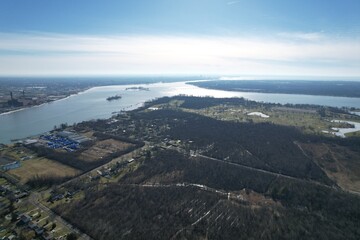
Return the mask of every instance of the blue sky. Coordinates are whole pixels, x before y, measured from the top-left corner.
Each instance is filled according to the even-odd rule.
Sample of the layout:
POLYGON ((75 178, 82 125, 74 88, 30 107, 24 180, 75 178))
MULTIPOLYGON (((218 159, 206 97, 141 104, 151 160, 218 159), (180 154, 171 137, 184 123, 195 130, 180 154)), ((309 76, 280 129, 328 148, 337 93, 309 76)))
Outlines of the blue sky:
POLYGON ((209 74, 232 75, 271 75, 360 77, 360 1, 356 0, 190 0, 33 0, 0 0, 0 75, 78 75, 161 74, 209 74))

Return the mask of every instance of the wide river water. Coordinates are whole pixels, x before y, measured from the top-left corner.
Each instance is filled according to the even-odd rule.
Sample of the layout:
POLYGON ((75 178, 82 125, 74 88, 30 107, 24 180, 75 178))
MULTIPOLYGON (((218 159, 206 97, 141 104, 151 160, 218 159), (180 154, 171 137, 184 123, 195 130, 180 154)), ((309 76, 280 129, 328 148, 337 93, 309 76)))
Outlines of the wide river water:
POLYGON ((205 89, 184 83, 186 82, 178 82, 174 83, 164 83, 127 85, 96 87, 64 99, 39 106, 28 108, 15 112, 0 115, 0 143, 9 143, 13 139, 19 139, 43 133, 53 129, 55 125, 59 126, 62 123, 66 123, 71 124, 83 121, 95 119, 102 119, 111 117, 113 113, 123 110, 131 110, 141 106, 146 101, 165 96, 173 96, 181 94, 196 96, 210 96, 218 98, 223 97, 243 97, 251 100, 274 103, 311 104, 339 107, 345 106, 350 107, 360 108, 360 98, 355 98, 320 96, 299 95, 289 94, 251 93, 241 92, 235 92, 205 89), (124 90, 128 87, 141 86, 149 89, 149 91, 144 91, 124 90), (106 98, 117 94, 121 95, 122 99, 109 102, 106 98))

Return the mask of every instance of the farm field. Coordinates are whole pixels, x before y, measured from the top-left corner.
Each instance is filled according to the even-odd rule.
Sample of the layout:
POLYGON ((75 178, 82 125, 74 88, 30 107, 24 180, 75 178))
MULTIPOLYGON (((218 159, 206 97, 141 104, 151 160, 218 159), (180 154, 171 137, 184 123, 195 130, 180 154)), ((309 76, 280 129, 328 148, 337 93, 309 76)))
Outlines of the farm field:
POLYGON ((36 176, 46 176, 67 177, 71 177, 76 175, 80 173, 78 170, 55 161, 44 158, 37 158, 32 160, 22 161, 21 163, 21 167, 16 169, 10 170, 9 173, 19 179, 21 183, 25 183, 32 178, 36 176))
POLYGON ((79 158, 82 160, 91 162, 100 160, 105 157, 111 154, 113 154, 119 151, 123 151, 135 145, 128 143, 112 139, 107 139, 105 140, 99 141, 95 143, 96 144, 92 146, 88 149, 82 152, 79 158))

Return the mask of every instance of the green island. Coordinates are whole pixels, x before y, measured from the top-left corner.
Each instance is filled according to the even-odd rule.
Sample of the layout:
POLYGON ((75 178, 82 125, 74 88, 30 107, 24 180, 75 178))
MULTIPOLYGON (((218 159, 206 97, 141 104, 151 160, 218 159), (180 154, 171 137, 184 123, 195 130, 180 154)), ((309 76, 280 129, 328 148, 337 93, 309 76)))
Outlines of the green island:
POLYGON ((354 124, 360 123, 360 116, 349 113, 348 109, 309 105, 287 105, 260 103, 239 98, 222 98, 177 96, 156 99, 135 110, 121 113, 109 119, 89 121, 68 126, 64 125, 48 133, 10 145, 1 145, 0 152, 2 167, 0 179, 1 203, 0 207, 1 226, 0 237, 15 235, 20 239, 241 239, 360 239, 360 133, 354 124), (341 135, 341 129, 355 129, 341 135))

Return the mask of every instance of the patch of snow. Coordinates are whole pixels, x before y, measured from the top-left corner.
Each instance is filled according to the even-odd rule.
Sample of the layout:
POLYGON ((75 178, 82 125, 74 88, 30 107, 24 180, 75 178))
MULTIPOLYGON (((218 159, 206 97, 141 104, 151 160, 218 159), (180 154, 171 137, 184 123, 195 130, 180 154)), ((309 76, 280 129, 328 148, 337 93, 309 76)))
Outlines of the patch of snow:
POLYGON ((327 131, 323 131, 324 133, 328 133, 333 134, 340 137, 345 138, 347 133, 350 133, 360 131, 360 123, 356 122, 340 120, 333 120, 330 122, 339 123, 346 123, 350 124, 354 126, 353 128, 330 128, 335 132, 327 131))
POLYGON ((249 116, 258 116, 263 118, 267 118, 271 117, 267 115, 260 112, 253 112, 246 114, 249 116))

